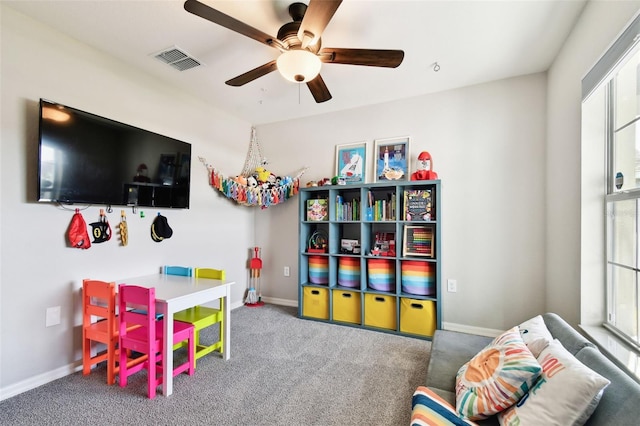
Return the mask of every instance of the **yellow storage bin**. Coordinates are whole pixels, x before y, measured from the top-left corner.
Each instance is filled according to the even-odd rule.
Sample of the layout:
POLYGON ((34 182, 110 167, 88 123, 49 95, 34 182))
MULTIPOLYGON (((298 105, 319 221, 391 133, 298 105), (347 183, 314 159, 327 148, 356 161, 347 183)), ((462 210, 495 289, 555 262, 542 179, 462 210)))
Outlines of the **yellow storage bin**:
POLYGON ((324 288, 308 287, 304 287, 303 292, 303 304, 302 315, 306 317, 310 317, 329 320, 329 297, 328 289, 324 288))
POLYGON ((376 294, 365 294, 364 313, 364 323, 366 326, 370 326, 395 330, 397 328, 396 313, 396 298, 392 296, 376 294))
POLYGON ((406 333, 432 337, 436 329, 436 305, 434 301, 430 300, 421 300, 406 298, 401 298, 400 313, 400 331, 406 333))
POLYGON ((350 323, 361 324, 361 300, 360 293, 352 291, 337 290, 333 290, 333 320, 350 323))

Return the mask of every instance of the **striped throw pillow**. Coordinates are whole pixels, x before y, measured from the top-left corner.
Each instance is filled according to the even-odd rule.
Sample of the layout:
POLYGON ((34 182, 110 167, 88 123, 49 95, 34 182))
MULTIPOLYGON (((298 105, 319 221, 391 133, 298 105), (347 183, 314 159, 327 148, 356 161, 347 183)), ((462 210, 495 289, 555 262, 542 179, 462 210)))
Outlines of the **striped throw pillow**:
POLYGON ((455 411, 455 408, 437 394, 426 387, 421 386, 413 393, 412 404, 411 426, 445 426, 449 425, 464 426, 475 426, 475 423, 459 418, 455 411))
POLYGON ((517 326, 499 336, 467 363, 461 367, 456 376, 456 408, 459 415, 472 420, 481 420, 504 410, 516 403, 527 393, 541 373, 541 367, 524 342, 517 326))

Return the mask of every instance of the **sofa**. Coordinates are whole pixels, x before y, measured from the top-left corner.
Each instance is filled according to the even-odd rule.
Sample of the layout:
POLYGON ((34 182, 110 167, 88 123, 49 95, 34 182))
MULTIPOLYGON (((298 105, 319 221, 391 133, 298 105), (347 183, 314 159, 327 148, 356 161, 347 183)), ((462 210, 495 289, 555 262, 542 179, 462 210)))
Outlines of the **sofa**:
MULTIPOLYGON (((600 352, 596 346, 580 334, 558 315, 553 313, 540 315, 552 337, 557 340, 580 362, 611 382, 600 394, 599 401, 595 403, 595 410, 587 416, 586 425, 627 425, 640 424, 640 385, 600 352)), ((430 358, 427 371, 426 388, 436 394, 454 407, 456 406, 456 375, 459 369, 494 340, 493 338, 451 331, 437 330, 433 336, 430 358)), ((485 419, 475 421, 479 424, 499 424, 497 415, 493 415, 485 419)))

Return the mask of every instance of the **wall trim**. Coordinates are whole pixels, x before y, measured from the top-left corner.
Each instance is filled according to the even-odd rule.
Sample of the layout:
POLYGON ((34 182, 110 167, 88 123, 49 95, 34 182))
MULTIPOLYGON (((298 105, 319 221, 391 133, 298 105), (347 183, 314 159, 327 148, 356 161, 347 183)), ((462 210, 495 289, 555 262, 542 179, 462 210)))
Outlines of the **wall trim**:
POLYGON ((25 392, 66 376, 82 370, 82 361, 79 361, 32 377, 4 388, 0 389, 0 401, 4 400, 25 392))
POLYGON ((283 299, 279 298, 267 297, 263 297, 263 300, 267 303, 278 305, 294 307, 298 307, 298 300, 283 299))
POLYGON ((484 328, 461 324, 451 323, 447 322, 443 322, 441 327, 445 330, 465 333, 472 334, 480 335, 488 337, 496 337, 504 332, 504 330, 498 330, 494 329, 484 328))

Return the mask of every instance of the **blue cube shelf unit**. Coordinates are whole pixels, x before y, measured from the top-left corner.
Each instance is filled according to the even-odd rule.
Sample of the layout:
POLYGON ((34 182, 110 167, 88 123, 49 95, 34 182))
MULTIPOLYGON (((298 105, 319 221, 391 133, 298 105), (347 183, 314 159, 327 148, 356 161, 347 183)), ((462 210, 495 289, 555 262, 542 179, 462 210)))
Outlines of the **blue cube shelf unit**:
POLYGON ((366 184, 338 185, 302 188, 299 195, 299 283, 298 316, 302 318, 428 339, 441 327, 441 180, 424 181, 390 181, 366 184))

